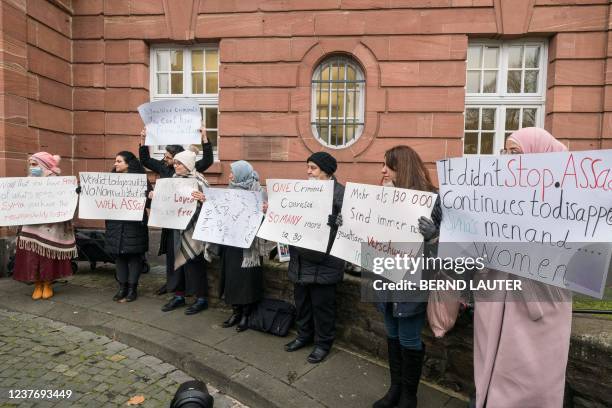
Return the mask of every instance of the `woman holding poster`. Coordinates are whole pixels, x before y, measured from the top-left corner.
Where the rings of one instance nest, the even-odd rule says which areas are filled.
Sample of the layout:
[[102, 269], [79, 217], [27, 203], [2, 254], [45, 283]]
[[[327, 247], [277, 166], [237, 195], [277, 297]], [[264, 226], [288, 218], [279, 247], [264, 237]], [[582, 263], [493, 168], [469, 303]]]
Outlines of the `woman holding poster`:
[[[170, 178], [174, 176], [175, 172], [173, 164], [174, 158], [177, 154], [184, 151], [183, 145], [166, 145], [164, 155], [162, 160], [152, 158], [149, 151], [149, 147], [145, 145], [146, 135], [146, 129], [141, 130], [141, 138], [139, 148], [139, 158], [143, 166], [158, 174], [162, 178]], [[207, 138], [205, 126], [200, 129], [202, 144], [202, 158], [194, 163], [196, 171], [202, 173], [208, 169], [214, 163], [213, 148], [211, 143]], [[165, 244], [167, 241], [170, 230], [163, 228], [158, 255], [166, 254], [167, 250]], [[157, 290], [157, 294], [161, 295], [167, 292], [167, 283]], [[172, 268], [168, 268], [166, 272], [167, 280], [173, 271]]]
[[[475, 295], [474, 333], [474, 364], [477, 408], [531, 407], [546, 408], [557, 408], [562, 406], [565, 386], [565, 373], [569, 351], [572, 313], [571, 293], [566, 290], [527, 279], [522, 279], [523, 287], [521, 294], [512, 299], [510, 294], [501, 291], [502, 300], [486, 301]], [[524, 154], [567, 151], [566, 147], [545, 130], [537, 128], [524, 128], [507, 137], [504, 154]], [[487, 279], [507, 279], [507, 274], [496, 271], [487, 270]]]
[[[118, 292], [114, 295], [113, 300], [131, 302], [136, 300], [138, 283], [143, 267], [144, 254], [148, 249], [149, 242], [146, 211], [143, 211], [143, 219], [139, 221], [106, 220], [105, 250], [115, 258], [116, 270], [116, 276], [119, 286]], [[136, 156], [128, 151], [122, 151], [117, 154], [112, 173], [127, 173], [144, 174], [145, 170]], [[149, 185], [146, 192], [151, 190]]]
[[[220, 247], [221, 267], [220, 297], [224, 298], [226, 304], [231, 305], [233, 310], [232, 315], [221, 325], [226, 328], [236, 325], [236, 331], [240, 332], [248, 329], [248, 318], [251, 312], [253, 305], [261, 300], [264, 291], [263, 282], [262, 256], [266, 256], [276, 245], [276, 243], [269, 244], [266, 240], [255, 237], [250, 247], [245, 249], [236, 247], [223, 245]], [[229, 188], [253, 191], [264, 191], [259, 182], [259, 177], [250, 163], [242, 160], [232, 163], [229, 178]]]
[[[378, 304], [378, 309], [383, 313], [387, 335], [388, 354], [391, 382], [390, 388], [385, 396], [373, 404], [373, 408], [415, 408], [417, 404], [417, 391], [420, 379], [425, 351], [424, 345], [421, 339], [421, 332], [426, 319], [426, 302], [391, 302]], [[386, 152], [382, 169], [383, 185], [423, 191], [436, 192], [436, 189], [423, 162], [417, 153], [411, 148], [407, 146], [396, 146]], [[425, 256], [436, 256], [439, 233], [439, 228], [442, 218], [439, 198], [435, 203], [431, 219], [424, 217], [419, 218], [419, 232], [423, 235], [425, 243]]]
[[[73, 227], [71, 221], [49, 224], [25, 225], [21, 227], [17, 237], [17, 248], [16, 253], [14, 279], [23, 282], [34, 282], [35, 288], [31, 299], [50, 299], [53, 295], [52, 284], [53, 280], [72, 275], [71, 259], [77, 257], [77, 252]], [[29, 177], [48, 177], [59, 176], [61, 172], [59, 167], [60, 157], [46, 152], [39, 152], [29, 157]]]
[[[174, 292], [174, 297], [160, 310], [167, 312], [186, 305], [185, 295], [195, 295], [196, 301], [185, 311], [185, 315], [192, 315], [200, 312], [208, 308], [208, 281], [203, 252], [205, 243], [192, 238], [194, 228], [198, 218], [202, 203], [198, 203], [197, 208], [187, 227], [183, 230], [171, 229], [165, 238], [167, 268], [173, 271], [168, 275], [168, 292]], [[196, 152], [187, 150], [174, 155], [175, 178], [196, 178], [199, 192], [208, 185], [206, 179], [196, 171]], [[193, 191], [193, 201], [198, 199], [198, 191]]]

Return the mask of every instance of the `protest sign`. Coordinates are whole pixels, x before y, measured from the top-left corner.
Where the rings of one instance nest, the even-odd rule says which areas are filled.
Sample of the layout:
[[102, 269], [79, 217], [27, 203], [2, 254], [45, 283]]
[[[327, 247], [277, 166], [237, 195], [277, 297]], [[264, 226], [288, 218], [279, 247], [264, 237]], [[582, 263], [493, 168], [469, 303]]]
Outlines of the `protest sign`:
[[148, 225], [156, 227], [182, 230], [186, 228], [195, 213], [197, 206], [197, 202], [192, 196], [192, 192], [198, 189], [197, 182], [194, 178], [166, 178], [157, 180], [153, 194], [153, 199], [151, 203], [151, 210]]
[[332, 211], [333, 197], [333, 180], [297, 180], [269, 179], [266, 181], [268, 196], [268, 209], [263, 223], [257, 235], [265, 239], [323, 252], [327, 250], [328, 240], [330, 229], [327, 225], [329, 215]]
[[232, 189], [215, 189], [209, 188], [204, 191], [206, 199], [203, 205], [194, 231], [193, 238], [198, 240], [243, 248], [249, 248], [261, 224], [263, 213], [262, 209], [263, 203], [261, 192]]
[[77, 184], [75, 176], [65, 177], [20, 177], [0, 178], [0, 226], [28, 225], [60, 222], [72, 219], [77, 205], [78, 197], [76, 190]]
[[156, 101], [140, 105], [138, 108], [140, 115], [146, 127], [146, 136], [145, 145], [188, 144], [199, 144], [201, 139], [199, 131], [202, 120], [199, 106], [196, 101], [189, 99]]
[[444, 215], [441, 227], [440, 256], [480, 256], [485, 258], [487, 267], [598, 297], [602, 296], [610, 260], [612, 233], [612, 150], [569, 152], [489, 157], [485, 156], [447, 159], [437, 162], [441, 201]]
[[80, 177], [79, 218], [86, 219], [97, 219], [142, 221], [146, 201], [147, 179], [145, 174], [112, 173], [104, 172], [81, 172]]
[[[413, 257], [420, 256], [419, 251], [422, 247], [423, 238], [418, 229], [418, 219], [422, 216], [430, 217], [437, 195], [433, 193], [399, 188], [352, 183], [346, 184], [342, 210], [342, 216], [343, 222], [339, 229], [330, 254], [372, 271], [373, 257], [395, 257], [396, 255]], [[361, 251], [364, 246], [368, 251]]]

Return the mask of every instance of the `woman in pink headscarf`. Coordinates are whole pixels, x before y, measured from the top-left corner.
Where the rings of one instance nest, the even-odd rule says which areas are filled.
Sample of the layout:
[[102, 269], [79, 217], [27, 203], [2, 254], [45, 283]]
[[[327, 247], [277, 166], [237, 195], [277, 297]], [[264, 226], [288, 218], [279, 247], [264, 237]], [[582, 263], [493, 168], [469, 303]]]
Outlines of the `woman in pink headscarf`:
[[[57, 223], [30, 225], [22, 226], [17, 236], [17, 248], [16, 253], [14, 279], [23, 282], [32, 282], [36, 285], [32, 296], [33, 300], [47, 299], [53, 296], [52, 283], [56, 279], [72, 275], [71, 261], [77, 254], [74, 232], [71, 221]], [[60, 175], [61, 171], [58, 165], [61, 157], [40, 151], [29, 158], [29, 177], [51, 177]]]
[[[517, 295], [501, 291], [496, 293], [494, 298], [487, 301], [475, 294], [474, 337], [474, 362], [476, 393], [476, 408], [561, 408], [563, 403], [565, 376], [570, 340], [572, 312], [571, 295], [569, 291], [527, 279], [521, 279], [523, 291]], [[544, 153], [567, 151], [566, 147], [545, 130], [531, 127], [522, 129], [510, 135], [506, 141], [505, 153], [514, 154]], [[489, 270], [483, 272], [487, 279], [509, 279], [506, 273]]]

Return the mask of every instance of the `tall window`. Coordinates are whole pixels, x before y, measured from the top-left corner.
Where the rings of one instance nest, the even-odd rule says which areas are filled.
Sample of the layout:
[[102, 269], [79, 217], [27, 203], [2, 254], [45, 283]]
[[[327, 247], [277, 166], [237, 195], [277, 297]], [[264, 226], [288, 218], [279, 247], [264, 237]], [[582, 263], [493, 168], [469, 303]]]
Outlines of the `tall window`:
[[325, 146], [333, 148], [341, 148], [349, 146], [357, 140], [363, 131], [364, 121], [364, 89], [365, 81], [362, 70], [352, 59], [346, 56], [334, 56], [323, 61], [315, 70], [312, 80], [312, 97], [311, 124], [313, 133], [318, 140]]
[[537, 126], [542, 127], [544, 123], [546, 84], [546, 69], [547, 53], [546, 44], [542, 41], [524, 41], [511, 42], [475, 41], [469, 43], [467, 61], [466, 99], [464, 133], [464, 154], [495, 154], [503, 148], [506, 137], [515, 131], [524, 127]]
[[[151, 100], [159, 100], [193, 98], [199, 103], [202, 116], [202, 123], [205, 128], [208, 139], [212, 144], [214, 153], [217, 159], [218, 145], [218, 111], [219, 67], [218, 46], [199, 45], [190, 47], [155, 47], [151, 49], [150, 71], [151, 75], [150, 80]], [[163, 155], [164, 146], [157, 146], [155, 154]]]

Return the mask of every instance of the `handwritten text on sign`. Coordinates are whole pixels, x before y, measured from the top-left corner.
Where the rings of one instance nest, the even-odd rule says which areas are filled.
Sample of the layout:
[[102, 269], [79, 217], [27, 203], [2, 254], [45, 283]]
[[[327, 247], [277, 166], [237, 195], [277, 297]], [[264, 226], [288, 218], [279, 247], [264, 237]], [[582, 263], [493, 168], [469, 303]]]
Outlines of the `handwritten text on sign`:
[[76, 190], [77, 182], [74, 176], [66, 177], [20, 177], [0, 178], [0, 226], [26, 225], [61, 222], [72, 219], [77, 205], [78, 197]]
[[79, 200], [79, 218], [88, 219], [129, 220], [136, 221], [142, 220], [146, 201], [147, 179], [145, 174], [110, 173], [96, 172], [80, 172], [80, 179], [81, 192]]
[[[361, 255], [361, 243], [367, 243], [377, 257], [394, 257], [398, 255], [419, 256], [410, 249], [420, 249], [424, 237], [418, 232], [418, 218], [422, 216], [430, 217], [437, 195], [433, 193], [406, 189], [351, 183], [347, 183], [345, 191], [342, 212], [343, 224], [339, 229], [330, 254], [370, 270], [370, 262]], [[411, 246], [406, 243], [418, 243]]]
[[188, 99], [183, 99], [179, 100], [174, 100], [158, 101], [142, 104], [137, 108], [146, 127], [146, 136], [145, 145], [188, 144], [200, 144], [200, 137], [199, 131], [202, 122], [200, 109], [196, 101]]
[[[440, 192], [444, 215], [441, 228], [441, 242], [453, 243], [473, 243], [473, 254], [488, 254], [489, 267], [562, 287], [573, 288], [570, 280], [577, 280], [573, 271], [567, 269], [568, 264], [576, 265], [579, 250], [589, 243], [611, 243], [612, 236], [612, 150], [569, 152], [491, 157], [473, 157], [442, 160], [437, 163], [441, 191]], [[609, 251], [600, 250], [591, 255], [601, 257], [600, 268], [607, 270]], [[597, 278], [599, 287], [590, 286], [589, 291], [600, 290], [603, 282]], [[582, 273], [597, 273], [605, 279], [602, 269]], [[507, 243], [524, 243], [517, 252], [518, 245], [503, 245]], [[450, 246], [444, 245], [440, 248], [445, 250]]]
[[327, 225], [328, 217], [332, 212], [333, 194], [333, 181], [268, 179], [266, 182], [268, 195], [268, 208], [265, 219], [257, 235], [262, 238], [322, 252], [326, 252], [330, 229]]
[[197, 183], [195, 179], [191, 178], [166, 178], [164, 179], [158, 179], [155, 186], [148, 225], [157, 227], [182, 230], [186, 228], [189, 222], [194, 215], [197, 207], [197, 202], [192, 196], [192, 192], [197, 190]]
[[193, 238], [198, 240], [243, 248], [249, 248], [261, 224], [263, 216], [262, 208], [263, 204], [261, 192], [249, 191], [234, 189], [210, 189], [204, 191], [206, 199], [203, 205], [194, 231]]

